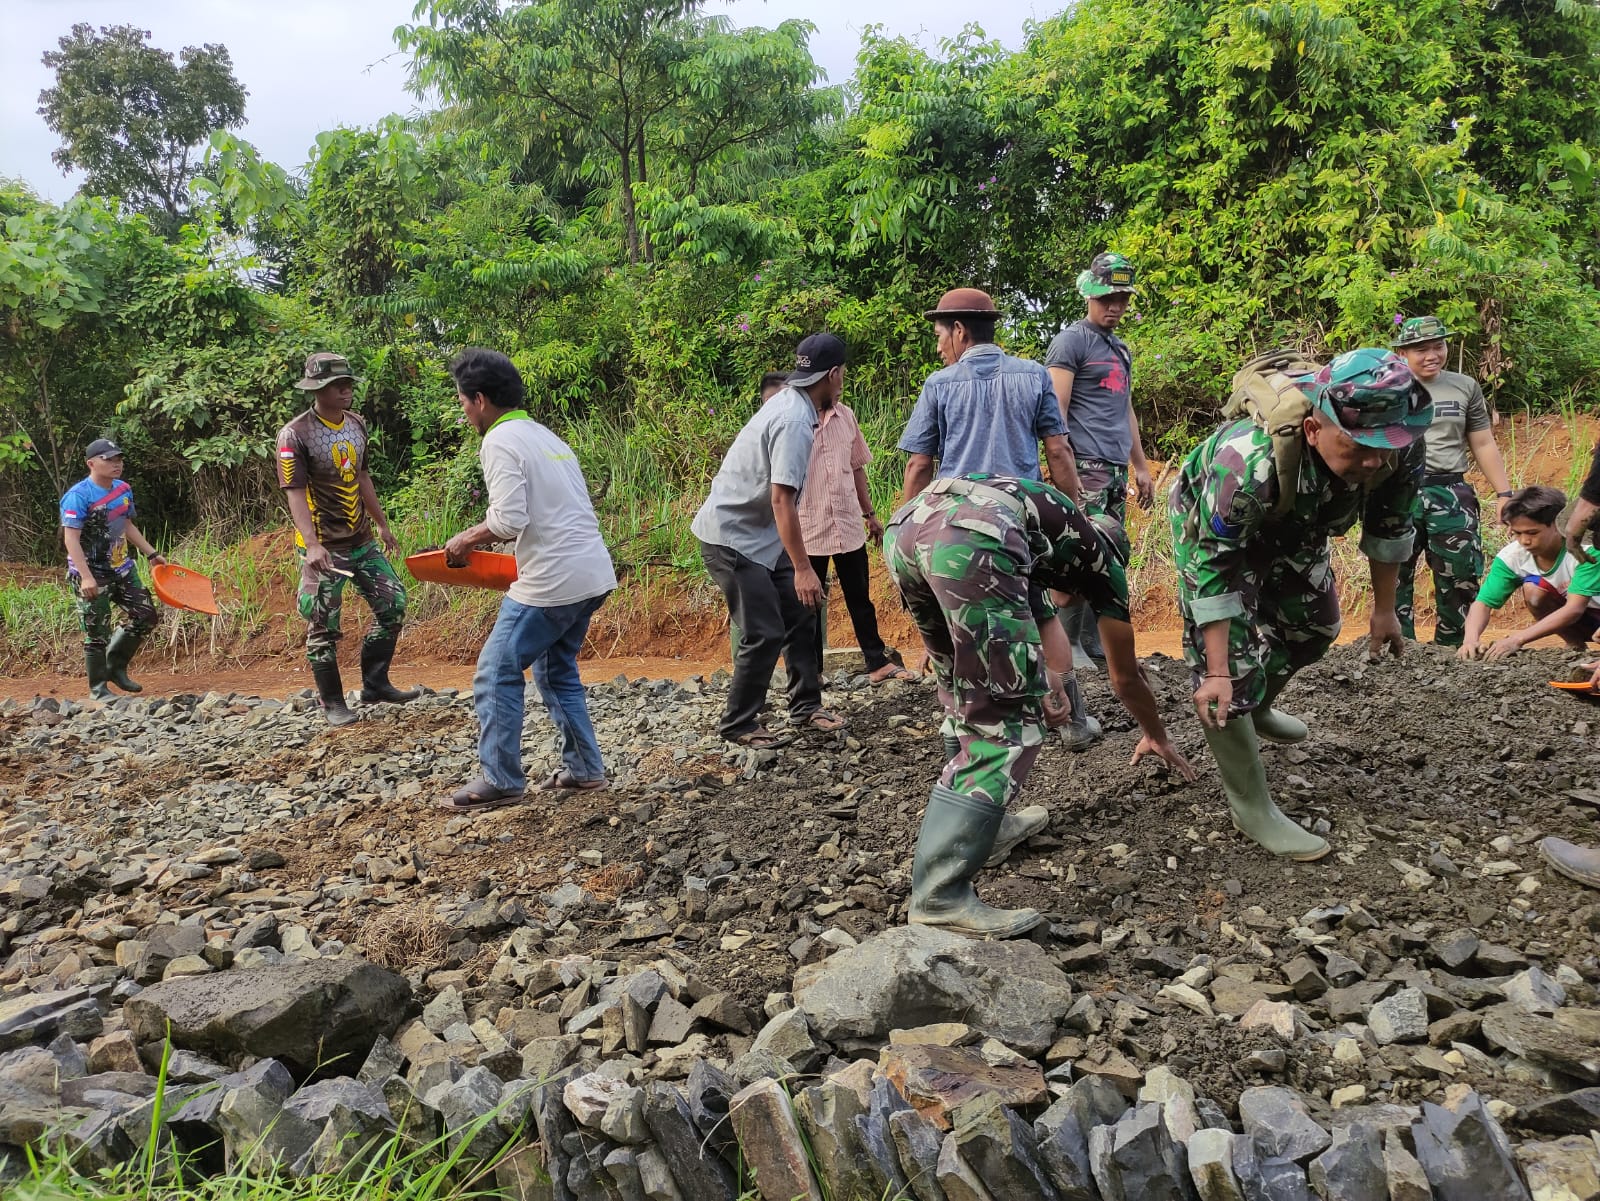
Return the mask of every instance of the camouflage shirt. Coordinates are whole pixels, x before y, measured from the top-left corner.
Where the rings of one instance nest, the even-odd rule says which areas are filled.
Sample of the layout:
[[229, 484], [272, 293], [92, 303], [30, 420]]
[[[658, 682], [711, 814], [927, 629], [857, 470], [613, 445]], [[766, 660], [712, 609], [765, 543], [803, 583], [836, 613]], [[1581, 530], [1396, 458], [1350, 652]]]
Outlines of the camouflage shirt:
[[1279, 484], [1270, 436], [1246, 418], [1223, 425], [1187, 457], [1168, 498], [1176, 520], [1181, 516], [1180, 555], [1186, 564], [1182, 587], [1194, 620], [1201, 625], [1243, 614], [1241, 591], [1247, 575], [1262, 576], [1274, 558], [1324, 544], [1362, 521], [1361, 550], [1372, 561], [1401, 564], [1409, 558], [1413, 534], [1412, 505], [1420, 487], [1426, 448], [1422, 438], [1400, 451], [1395, 470], [1368, 489], [1344, 483], [1307, 445], [1300, 466], [1298, 495], [1292, 510], [1278, 514]]
[[1042, 590], [1052, 589], [1084, 598], [1097, 616], [1130, 621], [1128, 587], [1124, 568], [1092, 523], [1063, 493], [1042, 481], [974, 472], [959, 478], [979, 482], [1015, 498], [1021, 505], [1022, 516], [980, 497], [926, 490], [894, 515], [895, 524], [909, 517], [919, 523], [937, 514], [948, 514], [951, 523], [1005, 543], [1008, 530], [1017, 530], [1032, 560], [1021, 568], [1034, 586], [1033, 606], [1042, 620], [1055, 612]]

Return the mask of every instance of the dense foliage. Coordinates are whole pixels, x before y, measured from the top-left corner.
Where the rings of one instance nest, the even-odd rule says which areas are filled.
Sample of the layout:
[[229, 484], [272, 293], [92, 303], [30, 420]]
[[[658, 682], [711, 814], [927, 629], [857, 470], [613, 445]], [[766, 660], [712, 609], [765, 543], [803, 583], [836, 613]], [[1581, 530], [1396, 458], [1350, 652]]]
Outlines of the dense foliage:
[[[784, 366], [800, 333], [827, 325], [852, 345], [848, 396], [885, 452], [935, 357], [922, 310], [948, 286], [986, 285], [1006, 309], [1005, 342], [1029, 354], [1082, 310], [1071, 281], [1094, 252], [1113, 246], [1140, 264], [1142, 292], [1125, 330], [1136, 351], [1135, 390], [1147, 434], [1177, 450], [1214, 419], [1219, 383], [1250, 348], [1293, 340], [1318, 353], [1386, 340], [1398, 315], [1437, 311], [1460, 333], [1461, 365], [1482, 377], [1501, 408], [1583, 404], [1599, 369], [1600, 8], [1590, 0], [1080, 0], [1009, 53], [975, 28], [932, 51], [877, 27], [866, 31], [854, 76], [840, 88], [819, 87], [805, 23], [737, 30], [687, 0], [423, 0], [395, 41], [412, 55], [417, 91], [440, 102], [425, 118], [320, 134], [312, 162], [293, 170], [262, 161], [220, 115], [179, 224], [131, 182], [110, 197], [47, 206], [16, 185], [0, 193], [0, 500], [13, 514], [0, 555], [49, 554], [55, 494], [76, 475], [81, 443], [104, 431], [126, 440], [153, 526], [256, 519], [272, 505], [268, 458], [273, 430], [301, 401], [289, 386], [304, 353], [328, 346], [348, 352], [365, 377], [359, 400], [379, 431], [379, 480], [398, 506], [472, 507], [474, 476], [443, 365], [464, 344], [504, 348], [526, 374], [537, 411], [578, 446], [613, 537], [641, 536], [631, 553], [673, 553], [652, 531], [682, 523], [764, 371]], [[877, 486], [887, 494], [899, 463], [881, 453]], [[172, 101], [174, 139], [193, 133]]]

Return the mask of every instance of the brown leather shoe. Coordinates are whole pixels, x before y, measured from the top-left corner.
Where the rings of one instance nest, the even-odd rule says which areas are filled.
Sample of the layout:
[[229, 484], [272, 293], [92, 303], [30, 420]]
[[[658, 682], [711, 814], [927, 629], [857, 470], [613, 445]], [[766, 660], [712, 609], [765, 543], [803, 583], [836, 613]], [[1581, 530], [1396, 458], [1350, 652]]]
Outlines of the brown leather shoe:
[[1600, 849], [1581, 846], [1553, 836], [1542, 839], [1539, 849], [1544, 860], [1557, 872], [1589, 887], [1600, 888]]

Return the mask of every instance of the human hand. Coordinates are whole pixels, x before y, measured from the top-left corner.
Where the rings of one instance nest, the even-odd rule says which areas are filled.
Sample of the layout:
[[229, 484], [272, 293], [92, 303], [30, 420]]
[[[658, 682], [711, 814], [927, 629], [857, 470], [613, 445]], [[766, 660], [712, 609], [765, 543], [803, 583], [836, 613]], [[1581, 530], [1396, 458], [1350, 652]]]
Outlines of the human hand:
[[383, 545], [388, 553], [393, 556], [399, 556], [400, 548], [398, 541], [387, 524], [383, 523], [377, 526], [377, 532]]
[[330, 551], [323, 545], [319, 543], [307, 547], [304, 560], [305, 566], [315, 573], [320, 574], [330, 574], [334, 569], [334, 562]]
[[1592, 670], [1592, 674], [1590, 682], [1591, 689], [1600, 693], [1600, 661], [1593, 662], [1579, 665], [1579, 670]]
[[823, 602], [823, 592], [821, 582], [815, 571], [808, 564], [796, 567], [794, 578], [794, 585], [797, 597], [803, 605], [814, 609], [820, 607]]
[[1482, 657], [1484, 649], [1479, 642], [1473, 641], [1462, 645], [1456, 652], [1456, 657], [1463, 661], [1468, 661]]
[[868, 513], [866, 517], [868, 537], [874, 546], [881, 546], [884, 538], [885, 528], [875, 513]]
[[1387, 612], [1374, 612], [1370, 620], [1368, 654], [1369, 661], [1376, 661], [1381, 658], [1386, 649], [1397, 659], [1403, 655], [1405, 642], [1398, 618], [1392, 609]]
[[473, 548], [473, 544], [465, 532], [461, 532], [451, 538], [444, 546], [444, 552], [447, 566], [460, 568], [467, 565], [469, 553]]
[[1147, 755], [1155, 755], [1190, 782], [1196, 780], [1196, 771], [1192, 765], [1170, 739], [1156, 740], [1145, 734], [1139, 741], [1130, 760], [1130, 766], [1136, 765]]
[[1496, 522], [1501, 525], [1505, 525], [1505, 518], [1504, 514], [1506, 507], [1510, 502], [1511, 497], [1497, 497], [1496, 512]]
[[1566, 542], [1567, 549], [1581, 565], [1592, 562], [1590, 551], [1582, 545], [1583, 531], [1581, 530], [1576, 534], [1568, 534]]
[[1064, 690], [1056, 685], [1043, 697], [1044, 723], [1047, 729], [1054, 730], [1070, 723], [1072, 717], [1071, 704]]
[[1511, 637], [1507, 637], [1498, 640], [1487, 649], [1486, 658], [1492, 661], [1498, 660], [1508, 657], [1521, 649], [1521, 644]]
[[1134, 467], [1133, 474], [1137, 501], [1141, 508], [1149, 508], [1153, 500], [1154, 494], [1154, 484], [1147, 465]]
[[1233, 693], [1232, 679], [1225, 675], [1208, 675], [1194, 694], [1194, 705], [1202, 724], [1212, 728], [1222, 728], [1226, 726]]
[[78, 590], [81, 597], [86, 600], [93, 600], [99, 595], [101, 588], [98, 582], [92, 574], [81, 575]]

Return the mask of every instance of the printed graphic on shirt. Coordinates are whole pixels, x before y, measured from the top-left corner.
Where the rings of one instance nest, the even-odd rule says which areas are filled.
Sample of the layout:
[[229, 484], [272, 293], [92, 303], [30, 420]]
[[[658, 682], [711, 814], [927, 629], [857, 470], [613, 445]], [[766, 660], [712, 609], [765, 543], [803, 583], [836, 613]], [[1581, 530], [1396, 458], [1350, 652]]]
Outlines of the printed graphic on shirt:
[[[90, 567], [97, 576], [103, 573], [122, 574], [133, 564], [128, 555], [125, 530], [135, 511], [131, 485], [118, 479], [109, 489], [102, 489], [88, 477], [73, 486], [62, 499], [60, 509], [62, 526], [80, 531], [80, 542]], [[78, 574], [69, 561], [69, 577]]]
[[[277, 458], [280, 487], [287, 490], [304, 489], [318, 539], [328, 546], [348, 546], [366, 539], [371, 526], [359, 493], [359, 474], [364, 468], [368, 437], [363, 421], [354, 413], [347, 413], [339, 427], [331, 427], [310, 409], [282, 428], [277, 441]], [[297, 544], [304, 544], [297, 533]]]

